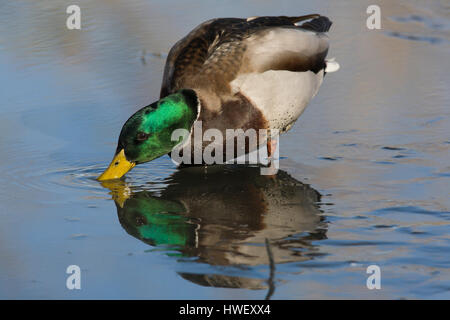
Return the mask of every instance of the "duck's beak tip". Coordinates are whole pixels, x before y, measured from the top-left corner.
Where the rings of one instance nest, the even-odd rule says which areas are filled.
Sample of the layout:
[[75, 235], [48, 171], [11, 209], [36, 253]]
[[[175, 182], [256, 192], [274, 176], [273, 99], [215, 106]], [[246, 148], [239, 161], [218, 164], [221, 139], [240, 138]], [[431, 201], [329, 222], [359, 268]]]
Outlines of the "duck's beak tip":
[[109, 166], [97, 179], [99, 181], [104, 181], [108, 180], [119, 179], [134, 167], [135, 163], [127, 160], [125, 156], [124, 149], [117, 153], [111, 162]]

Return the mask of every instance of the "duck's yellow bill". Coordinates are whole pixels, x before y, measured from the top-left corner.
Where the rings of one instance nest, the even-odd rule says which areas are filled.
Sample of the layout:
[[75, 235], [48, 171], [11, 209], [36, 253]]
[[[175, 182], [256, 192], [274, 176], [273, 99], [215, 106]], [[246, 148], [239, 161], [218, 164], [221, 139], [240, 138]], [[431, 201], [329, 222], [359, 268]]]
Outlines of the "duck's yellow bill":
[[97, 180], [101, 181], [121, 178], [124, 175], [129, 171], [135, 166], [135, 163], [128, 161], [125, 156], [124, 149], [123, 149], [118, 153], [117, 153], [107, 169], [103, 172], [103, 174], [98, 177]]

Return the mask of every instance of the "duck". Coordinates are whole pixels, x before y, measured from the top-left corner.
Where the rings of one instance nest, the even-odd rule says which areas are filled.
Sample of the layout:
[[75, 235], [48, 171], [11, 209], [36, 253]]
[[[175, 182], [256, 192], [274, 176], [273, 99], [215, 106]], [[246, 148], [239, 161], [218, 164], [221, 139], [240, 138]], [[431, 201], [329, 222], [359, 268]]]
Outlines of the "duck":
[[[215, 18], [202, 23], [180, 40], [170, 49], [165, 65], [159, 100], [138, 110], [125, 122], [120, 133], [115, 154], [109, 166], [97, 179], [101, 181], [119, 179], [137, 165], [148, 162], [165, 155], [173, 156], [174, 152], [184, 160], [193, 158], [201, 164], [212, 164], [223, 163], [242, 154], [247, 154], [266, 145], [268, 155], [272, 156], [277, 141], [274, 137], [289, 130], [318, 91], [326, 74], [339, 70], [339, 64], [333, 59], [327, 59], [329, 44], [328, 32], [332, 24], [328, 17], [316, 13], [297, 17], [279, 16], [268, 16], [244, 18]], [[249, 132], [265, 132], [252, 139], [245, 135]], [[214, 161], [202, 159], [207, 150]], [[241, 146], [236, 146], [243, 136]], [[200, 160], [195, 158], [200, 152]]]

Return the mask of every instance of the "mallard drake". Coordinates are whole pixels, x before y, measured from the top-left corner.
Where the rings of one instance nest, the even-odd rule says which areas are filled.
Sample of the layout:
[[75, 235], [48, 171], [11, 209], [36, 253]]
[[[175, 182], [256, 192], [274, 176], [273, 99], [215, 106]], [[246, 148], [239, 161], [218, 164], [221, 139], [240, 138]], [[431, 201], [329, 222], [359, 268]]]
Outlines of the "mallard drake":
[[[297, 17], [254, 17], [245, 19], [233, 18], [212, 19], [201, 24], [172, 47], [167, 58], [159, 100], [139, 110], [128, 119], [122, 128], [114, 158], [109, 166], [98, 179], [105, 180], [120, 178], [137, 164], [147, 162], [172, 152], [176, 146], [185, 145], [194, 138], [194, 126], [199, 123], [203, 133], [212, 128], [224, 136], [214, 143], [222, 145], [225, 157], [226, 145], [231, 143], [225, 132], [230, 129], [246, 131], [250, 129], [286, 132], [302, 113], [308, 103], [316, 94], [327, 72], [336, 71], [339, 66], [336, 62], [325, 60], [329, 46], [327, 33], [332, 23], [327, 17], [316, 14]], [[245, 139], [245, 154], [266, 144], [270, 150], [270, 133], [254, 142]], [[208, 141], [189, 144], [191, 153], [207, 149]], [[172, 134], [177, 129], [184, 129], [187, 134], [179, 139], [173, 139]], [[234, 151], [231, 158], [238, 154]], [[233, 144], [237, 137], [232, 137]]]

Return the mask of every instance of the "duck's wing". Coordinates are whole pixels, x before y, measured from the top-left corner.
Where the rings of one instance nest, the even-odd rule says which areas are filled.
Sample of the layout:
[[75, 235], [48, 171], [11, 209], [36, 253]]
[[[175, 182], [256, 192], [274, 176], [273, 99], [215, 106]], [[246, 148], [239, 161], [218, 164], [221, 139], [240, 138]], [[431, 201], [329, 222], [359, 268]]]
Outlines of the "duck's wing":
[[211, 19], [201, 24], [194, 29], [186, 36], [177, 42], [171, 49], [168, 55], [165, 66], [160, 96], [163, 97], [183, 87], [185, 80], [197, 75], [203, 68], [206, 61], [211, 54], [212, 49], [217, 44], [218, 38], [224, 36], [224, 31], [240, 25], [246, 20], [243, 19], [225, 18], [223, 19]]
[[[276, 28], [291, 28], [321, 32], [327, 32], [331, 24], [328, 18], [315, 14], [297, 17], [255, 17], [246, 19], [230, 18], [212, 19], [201, 24], [173, 46], [169, 53], [165, 67], [161, 91], [161, 98], [181, 88], [210, 87], [212, 92], [230, 91], [229, 83], [240, 73], [257, 71], [261, 73], [262, 69], [276, 69], [292, 67], [292, 58], [281, 59], [284, 66], [272, 59], [274, 65], [264, 62], [264, 66], [253, 63], [251, 67], [246, 59], [254, 57], [248, 55], [248, 49], [255, 48], [260, 45], [257, 40], [263, 38], [267, 31]], [[299, 69], [312, 68], [303, 61], [303, 65], [299, 67], [297, 62], [294, 68]], [[299, 25], [299, 23], [309, 19], [313, 20]], [[286, 67], [286, 59], [290, 61]], [[250, 54], [254, 54], [250, 49]]]

